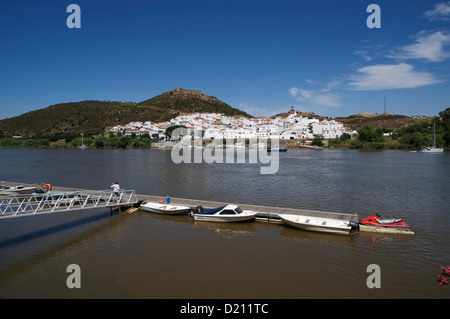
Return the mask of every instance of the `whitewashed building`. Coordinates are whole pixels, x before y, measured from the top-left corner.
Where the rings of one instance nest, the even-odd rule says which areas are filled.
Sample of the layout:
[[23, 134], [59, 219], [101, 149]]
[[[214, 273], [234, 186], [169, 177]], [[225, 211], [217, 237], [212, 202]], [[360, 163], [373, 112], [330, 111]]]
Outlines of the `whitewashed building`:
[[324, 121], [313, 123], [312, 124], [312, 133], [315, 135], [322, 135], [325, 139], [334, 138], [338, 138], [343, 134], [345, 130], [342, 122], [338, 122], [334, 120], [328, 121]]
[[[312, 139], [314, 134], [322, 134], [326, 139], [340, 137], [346, 130], [341, 122], [331, 121], [320, 121], [315, 118], [309, 118], [303, 117], [291, 109], [289, 116], [280, 116], [273, 119], [269, 117], [248, 118], [236, 116], [227, 116], [217, 113], [199, 113], [199, 112], [180, 115], [169, 121], [161, 123], [154, 123], [150, 121], [144, 122], [131, 122], [124, 126], [117, 125], [110, 128], [110, 132], [121, 132], [127, 135], [134, 134], [138, 135], [147, 133], [151, 135], [156, 134], [164, 138], [164, 133], [167, 128], [176, 125], [181, 125], [187, 127], [188, 132], [185, 138], [221, 139], [247, 139], [251, 138], [266, 139], [270, 138], [287, 139]], [[199, 129], [203, 131], [203, 135], [198, 133]]]

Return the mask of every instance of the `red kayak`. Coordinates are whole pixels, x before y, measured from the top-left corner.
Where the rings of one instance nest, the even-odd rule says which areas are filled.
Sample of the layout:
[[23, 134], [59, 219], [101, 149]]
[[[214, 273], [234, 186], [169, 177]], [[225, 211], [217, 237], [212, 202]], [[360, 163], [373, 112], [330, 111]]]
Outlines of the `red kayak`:
[[402, 218], [382, 219], [380, 215], [376, 214], [375, 214], [363, 219], [358, 222], [363, 225], [370, 226], [374, 226], [388, 228], [392, 228], [405, 230], [409, 230], [410, 226], [404, 222], [404, 219]]

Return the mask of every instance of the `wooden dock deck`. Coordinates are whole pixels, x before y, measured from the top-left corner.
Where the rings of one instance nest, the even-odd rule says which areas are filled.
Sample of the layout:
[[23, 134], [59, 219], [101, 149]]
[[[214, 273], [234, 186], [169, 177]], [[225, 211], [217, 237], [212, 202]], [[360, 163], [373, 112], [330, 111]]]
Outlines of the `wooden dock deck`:
[[[194, 208], [198, 206], [202, 206], [207, 209], [214, 208], [230, 204], [235, 204], [244, 210], [251, 210], [257, 212], [256, 219], [261, 221], [276, 222], [282, 222], [278, 215], [279, 214], [288, 214], [335, 219], [359, 221], [358, 213], [345, 213], [329, 212], [301, 209], [266, 206], [253, 205], [237, 203], [211, 201], [198, 199], [191, 199], [172, 197], [170, 198], [171, 204], [185, 205]], [[146, 201], [157, 202], [160, 200], [165, 200], [165, 197], [152, 195], [136, 194], [138, 201]], [[53, 190], [60, 191], [93, 191], [93, 190], [62, 187], [53, 185]], [[14, 182], [9, 182], [1, 181], [0, 185], [11, 186], [19, 185], [30, 186], [35, 186], [30, 184]]]

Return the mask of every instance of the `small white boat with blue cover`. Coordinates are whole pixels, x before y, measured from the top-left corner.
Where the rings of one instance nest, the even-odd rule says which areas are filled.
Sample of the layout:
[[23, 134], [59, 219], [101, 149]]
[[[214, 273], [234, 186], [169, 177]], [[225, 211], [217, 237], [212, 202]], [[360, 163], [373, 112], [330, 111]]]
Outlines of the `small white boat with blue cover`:
[[193, 213], [193, 216], [196, 221], [225, 222], [240, 222], [253, 220], [257, 212], [251, 211], [243, 210], [236, 205], [229, 204], [224, 206], [212, 209], [204, 210], [201, 206], [197, 207]]
[[144, 202], [138, 207], [142, 210], [150, 212], [168, 215], [177, 215], [186, 214], [190, 212], [191, 208], [188, 206], [177, 205], [158, 203], [148, 202]]

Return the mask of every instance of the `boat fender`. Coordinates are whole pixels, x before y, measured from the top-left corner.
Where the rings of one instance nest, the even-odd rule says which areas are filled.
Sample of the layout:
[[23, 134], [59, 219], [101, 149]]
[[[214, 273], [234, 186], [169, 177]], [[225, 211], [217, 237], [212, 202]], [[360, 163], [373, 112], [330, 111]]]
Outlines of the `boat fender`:
[[51, 184], [42, 183], [41, 186], [42, 189], [47, 191], [51, 190]]

